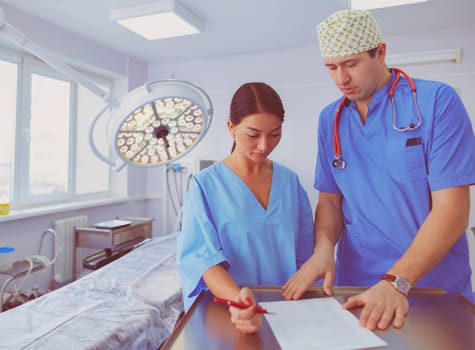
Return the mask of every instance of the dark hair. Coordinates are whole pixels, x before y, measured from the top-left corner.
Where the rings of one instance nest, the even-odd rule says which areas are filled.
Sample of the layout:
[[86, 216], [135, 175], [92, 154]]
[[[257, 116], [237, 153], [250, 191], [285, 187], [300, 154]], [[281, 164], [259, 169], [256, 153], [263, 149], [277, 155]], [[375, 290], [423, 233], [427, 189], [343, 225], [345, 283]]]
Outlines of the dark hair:
[[[266, 112], [274, 114], [283, 121], [285, 112], [281, 99], [277, 92], [270, 86], [262, 82], [249, 82], [240, 86], [233, 95], [230, 106], [230, 114], [229, 118], [234, 125], [237, 125], [246, 117], [253, 114]], [[235, 149], [235, 145], [234, 143], [231, 152]]]

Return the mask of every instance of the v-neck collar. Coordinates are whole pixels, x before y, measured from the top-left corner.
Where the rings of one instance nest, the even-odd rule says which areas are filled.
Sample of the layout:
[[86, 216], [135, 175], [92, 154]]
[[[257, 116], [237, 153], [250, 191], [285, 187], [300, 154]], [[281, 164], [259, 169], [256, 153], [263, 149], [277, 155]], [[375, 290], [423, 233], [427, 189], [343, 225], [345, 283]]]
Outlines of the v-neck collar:
[[276, 169], [275, 162], [272, 161], [272, 175], [271, 184], [268, 201], [267, 205], [267, 209], [263, 206], [249, 187], [231, 168], [222, 161], [218, 162], [224, 170], [231, 174], [231, 178], [240, 186], [245, 188], [245, 190], [250, 197], [254, 200], [257, 205], [263, 212], [267, 213], [272, 205], [273, 203], [273, 195], [275, 184], [276, 178]]

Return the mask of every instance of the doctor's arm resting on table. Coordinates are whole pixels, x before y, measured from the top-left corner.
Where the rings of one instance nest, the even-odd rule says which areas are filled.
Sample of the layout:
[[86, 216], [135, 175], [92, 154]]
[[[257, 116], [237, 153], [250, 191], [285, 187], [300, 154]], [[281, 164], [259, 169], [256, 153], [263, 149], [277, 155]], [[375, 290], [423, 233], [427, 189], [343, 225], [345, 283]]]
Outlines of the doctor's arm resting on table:
[[184, 303], [187, 311], [201, 291], [208, 290], [229, 308], [231, 322], [243, 333], [256, 333], [262, 328], [264, 310], [257, 305], [253, 292], [246, 285], [283, 285], [311, 255], [314, 246], [313, 215], [308, 197], [294, 172], [267, 158], [280, 142], [284, 117], [283, 105], [277, 92], [267, 84], [259, 82], [245, 83], [236, 91], [231, 101], [228, 130], [235, 142], [230, 155], [195, 175], [186, 196], [183, 208], [183, 222], [177, 245], [177, 262], [181, 275]]
[[[463, 235], [468, 224], [470, 201], [470, 195], [468, 185], [434, 192], [432, 194], [432, 209], [416, 235], [413, 242], [405, 253], [391, 268], [387, 274], [402, 276], [413, 286], [424, 275], [441, 260], [456, 241]], [[332, 288], [335, 275], [334, 249], [342, 230], [341, 194], [320, 193], [315, 217], [316, 247], [312, 256], [284, 286], [284, 296], [289, 299], [298, 299], [311, 286], [315, 279], [324, 278], [323, 291], [328, 295], [332, 295]], [[406, 296], [398, 291], [386, 281], [381, 280], [374, 286], [354, 297], [350, 297], [343, 306], [348, 309], [359, 306], [364, 306], [360, 316], [360, 324], [370, 329], [387, 329], [392, 323], [395, 328], [402, 328], [409, 309], [409, 305]]]
[[306, 290], [319, 278], [323, 279], [323, 286], [324, 292], [328, 295], [332, 295], [332, 289], [336, 271], [335, 269], [334, 250], [343, 229], [343, 218], [341, 208], [341, 196], [342, 195], [320, 192], [315, 215], [315, 229], [316, 243], [313, 254], [290, 279], [283, 286], [284, 290], [283, 295], [286, 299], [299, 299]]
[[[385, 329], [392, 325], [397, 328], [402, 327], [409, 311], [407, 296], [409, 290], [427, 275], [432, 274], [422, 285], [436, 287], [449, 286], [453, 291], [470, 294], [468, 250], [463, 237], [468, 224], [470, 201], [469, 185], [474, 184], [474, 139], [468, 118], [459, 101], [454, 100], [452, 94], [451, 100], [439, 101], [442, 111], [434, 111], [434, 120], [425, 118], [425, 126], [421, 118], [404, 130], [391, 130], [387, 132], [413, 131], [419, 127], [426, 128], [428, 123], [432, 123], [434, 138], [426, 141], [431, 144], [432, 159], [427, 160], [429, 188], [428, 192], [412, 193], [409, 189], [406, 197], [410, 199], [403, 210], [420, 222], [413, 232], [403, 232], [408, 225], [389, 229], [405, 238], [412, 234], [412, 240], [404, 244], [403, 252], [388, 259], [384, 256], [392, 247], [380, 252], [381, 266], [387, 266], [387, 271], [381, 271], [382, 278], [374, 278], [375, 266], [365, 266], [373, 272], [366, 275], [364, 266], [358, 270], [358, 276], [351, 279], [373, 279], [373, 285], [365, 291], [348, 299], [342, 307], [349, 309], [361, 306], [360, 325], [370, 329]], [[336, 84], [344, 94], [349, 106], [353, 101], [364, 125], [369, 104], [375, 99], [388, 98], [380, 93], [392, 78], [384, 63], [385, 48], [379, 28], [369, 12], [345, 10], [337, 12], [319, 26], [320, 48], [327, 67]], [[342, 203], [348, 200], [347, 213], [355, 216], [363, 214], [372, 225], [376, 224], [374, 215], [360, 212], [351, 214], [350, 210], [363, 201], [371, 201], [371, 198], [355, 199], [355, 191], [345, 194], [349, 186], [347, 181], [353, 181], [350, 187], [361, 186], [352, 178], [340, 177], [336, 180], [328, 180], [328, 176], [337, 178], [346, 167], [346, 163], [333, 164], [332, 175], [317, 162], [316, 183], [333, 191], [321, 190], [315, 216], [315, 234], [316, 244], [313, 255], [284, 286], [283, 296], [287, 299], [298, 299], [315, 280], [322, 277], [325, 294], [331, 295], [333, 282], [338, 274], [334, 258], [335, 246], [341, 241], [342, 235], [347, 235]], [[360, 23], [350, 32], [359, 33], [361, 24], [373, 47], [361, 49], [351, 40], [347, 40], [348, 47], [332, 41], [340, 31], [347, 32], [344, 27], [347, 20], [351, 23]], [[327, 142], [320, 142], [318, 152], [321, 163], [330, 163], [324, 154]], [[414, 224], [411, 218], [398, 217], [394, 210], [386, 217], [395, 222], [399, 220]], [[461, 280], [444, 285], [450, 274], [454, 274], [461, 270]], [[372, 170], [361, 166], [360, 176], [369, 180]], [[407, 188], [416, 188], [426, 184], [418, 178], [419, 182], [408, 182]], [[461, 166], [440, 159], [445, 158], [463, 159]], [[341, 160], [341, 151], [336, 144], [334, 150], [335, 158]], [[377, 184], [369, 182], [365, 185], [377, 191]], [[372, 117], [391, 118], [391, 112]], [[339, 181], [344, 185], [344, 193], [338, 193]], [[374, 234], [363, 229], [360, 236]], [[361, 249], [348, 245], [348, 240], [344, 243], [351, 249]], [[433, 277], [443, 270], [445, 275]], [[454, 142], [449, 133], [457, 135]], [[331, 28], [331, 23], [337, 23], [337, 28]], [[334, 117], [337, 124], [340, 111]], [[361, 251], [358, 256], [362, 259], [365, 253]], [[409, 207], [414, 200], [416, 204], [414, 208]], [[382, 236], [387, 235], [392, 233], [383, 231]], [[449, 121], [453, 130], [447, 129]], [[394, 192], [404, 190], [394, 187]], [[355, 116], [346, 114], [347, 119]], [[452, 154], [444, 153], [447, 148]], [[367, 53], [373, 49], [373, 56]], [[359, 192], [360, 196], [369, 192]], [[349, 253], [344, 249], [342, 255]], [[317, 180], [318, 170], [321, 177]], [[430, 189], [434, 183], [435, 190]]]

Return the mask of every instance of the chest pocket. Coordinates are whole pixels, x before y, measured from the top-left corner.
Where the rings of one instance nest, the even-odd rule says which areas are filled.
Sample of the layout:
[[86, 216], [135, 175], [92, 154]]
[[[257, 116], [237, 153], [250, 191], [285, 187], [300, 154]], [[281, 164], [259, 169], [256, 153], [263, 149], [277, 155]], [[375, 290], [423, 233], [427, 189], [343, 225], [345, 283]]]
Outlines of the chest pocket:
[[404, 182], [410, 180], [419, 180], [427, 177], [427, 172], [426, 159], [421, 137], [415, 136], [408, 133], [402, 133], [402, 137], [390, 140], [386, 143], [385, 152], [385, 162], [388, 173], [398, 182]]

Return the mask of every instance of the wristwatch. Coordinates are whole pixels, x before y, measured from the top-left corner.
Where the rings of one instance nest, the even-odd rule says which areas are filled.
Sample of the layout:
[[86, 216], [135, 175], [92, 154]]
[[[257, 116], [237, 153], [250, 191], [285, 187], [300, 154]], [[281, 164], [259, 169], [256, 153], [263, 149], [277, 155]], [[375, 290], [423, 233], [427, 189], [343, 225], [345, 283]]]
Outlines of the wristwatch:
[[412, 287], [409, 282], [405, 279], [397, 275], [388, 274], [384, 274], [381, 279], [389, 282], [393, 285], [396, 290], [406, 296], [407, 296], [409, 292]]

